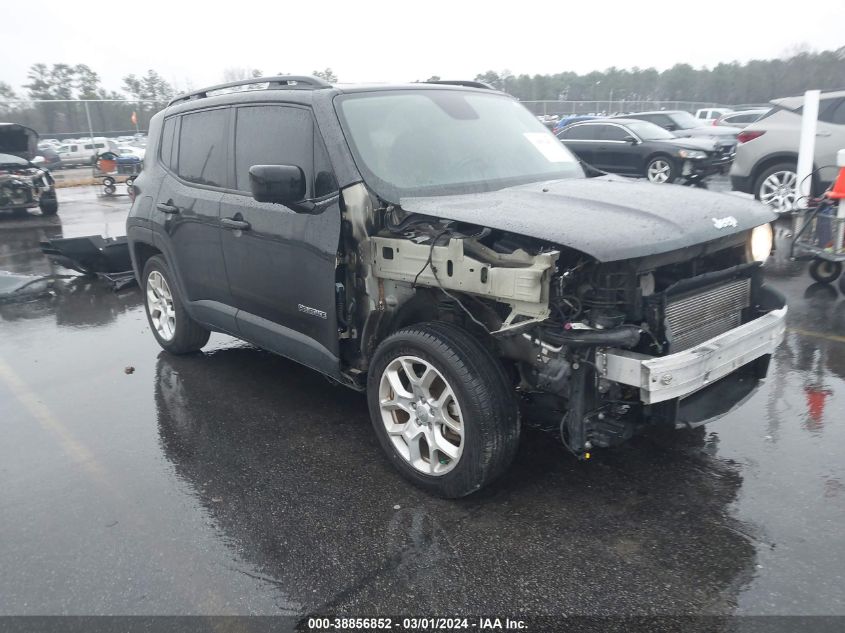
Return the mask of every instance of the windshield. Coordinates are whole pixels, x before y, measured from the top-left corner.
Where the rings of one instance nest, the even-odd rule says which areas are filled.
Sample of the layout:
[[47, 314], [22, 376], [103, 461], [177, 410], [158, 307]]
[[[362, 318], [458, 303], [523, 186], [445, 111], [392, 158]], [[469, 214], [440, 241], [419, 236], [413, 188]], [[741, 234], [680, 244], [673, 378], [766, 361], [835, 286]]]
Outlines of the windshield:
[[688, 112], [675, 112], [668, 115], [675, 123], [679, 129], [689, 129], [702, 126], [700, 121], [699, 121]]
[[667, 140], [676, 138], [673, 134], [657, 125], [650, 122], [642, 121], [627, 123], [626, 126], [643, 140]]
[[350, 94], [339, 97], [338, 111], [357, 164], [367, 182], [385, 200], [397, 203], [404, 196], [443, 195], [495, 190], [523, 183], [583, 176], [583, 172], [573, 155], [552, 135], [550, 131], [519, 103], [506, 96], [454, 90], [409, 90], [403, 91]]

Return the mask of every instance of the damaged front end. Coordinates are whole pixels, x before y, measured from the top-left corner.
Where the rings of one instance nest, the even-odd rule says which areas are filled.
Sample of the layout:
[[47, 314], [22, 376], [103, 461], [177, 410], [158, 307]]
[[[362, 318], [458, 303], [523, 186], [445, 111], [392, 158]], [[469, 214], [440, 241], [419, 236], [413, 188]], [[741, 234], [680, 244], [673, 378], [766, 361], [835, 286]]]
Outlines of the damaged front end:
[[55, 206], [55, 182], [49, 171], [40, 168], [29, 162], [34, 158], [37, 147], [38, 135], [33, 130], [16, 124], [0, 123], [0, 211], [26, 209], [41, 206], [43, 201], [51, 206]]
[[343, 354], [352, 375], [364, 375], [376, 344], [390, 332], [411, 323], [432, 320], [453, 321], [483, 340], [509, 371], [526, 421], [557, 435], [576, 456], [587, 457], [591, 448], [618, 445], [649, 424], [695, 426], [720, 416], [749, 397], [766, 373], [769, 357], [782, 338], [786, 311], [783, 298], [763, 284], [760, 263], [748, 261], [744, 231], [682, 248], [609, 262], [562, 244], [491, 227], [407, 211], [400, 205], [384, 204], [361, 183], [344, 190], [344, 243], [338, 263], [338, 312]]

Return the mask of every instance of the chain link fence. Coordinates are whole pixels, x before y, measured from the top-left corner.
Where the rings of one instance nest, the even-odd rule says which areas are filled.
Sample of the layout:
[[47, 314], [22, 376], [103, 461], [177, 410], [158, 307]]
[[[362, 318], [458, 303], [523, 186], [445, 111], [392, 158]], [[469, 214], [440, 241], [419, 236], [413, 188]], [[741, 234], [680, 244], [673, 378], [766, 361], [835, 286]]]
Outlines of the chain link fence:
[[[138, 132], [145, 133], [148, 129], [151, 117], [166, 106], [166, 102], [139, 100], [8, 100], [0, 102], [0, 120], [21, 124], [36, 130], [42, 138], [66, 139], [87, 137], [91, 135], [108, 137], [133, 134]], [[580, 101], [521, 101], [534, 115], [610, 114], [656, 110], [685, 110], [691, 112], [701, 108], [718, 107], [731, 107], [713, 102], [687, 101], [612, 100]]]
[[166, 107], [166, 102], [139, 100], [7, 100], [0, 102], [0, 121], [20, 124], [34, 129], [42, 138], [71, 139], [91, 136], [108, 137], [145, 133], [148, 129], [150, 120], [154, 114]]
[[698, 109], [720, 107], [730, 108], [732, 106], [711, 102], [686, 101], [613, 100], [596, 101], [522, 101], [521, 103], [537, 116], [544, 115], [576, 115], [626, 113], [650, 111], [655, 110], [683, 110], [693, 113]]

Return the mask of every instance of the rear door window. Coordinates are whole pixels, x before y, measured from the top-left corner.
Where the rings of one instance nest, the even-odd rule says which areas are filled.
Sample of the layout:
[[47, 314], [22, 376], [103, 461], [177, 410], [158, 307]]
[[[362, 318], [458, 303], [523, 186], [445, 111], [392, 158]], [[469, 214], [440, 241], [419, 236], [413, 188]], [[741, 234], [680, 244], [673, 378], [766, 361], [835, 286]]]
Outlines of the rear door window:
[[178, 157], [178, 173], [181, 178], [192, 183], [218, 187], [227, 187], [226, 145], [229, 109], [216, 109], [186, 114], [182, 116]]
[[[239, 191], [250, 192], [249, 168], [254, 165], [295, 165], [302, 168], [306, 176], [306, 198], [315, 190], [311, 182], [314, 172], [314, 151], [313, 118], [310, 110], [298, 107], [269, 105], [267, 106], [245, 106], [238, 108], [235, 135], [235, 175], [236, 187]], [[332, 185], [324, 183], [325, 177], [321, 183], [321, 190]]]
[[594, 140], [598, 139], [598, 129], [600, 126], [589, 124], [585, 125], [578, 125], [566, 128], [559, 134], [560, 138], [567, 140]]

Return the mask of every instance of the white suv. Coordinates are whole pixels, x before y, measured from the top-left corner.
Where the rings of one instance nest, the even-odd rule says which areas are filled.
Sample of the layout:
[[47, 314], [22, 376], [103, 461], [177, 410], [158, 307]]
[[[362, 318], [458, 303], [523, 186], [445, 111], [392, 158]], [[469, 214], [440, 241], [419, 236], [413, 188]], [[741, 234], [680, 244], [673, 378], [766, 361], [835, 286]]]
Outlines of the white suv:
[[[792, 211], [795, 207], [797, 182], [796, 170], [804, 97], [796, 96], [771, 101], [775, 107], [765, 116], [747, 127], [739, 134], [736, 154], [730, 173], [732, 189], [751, 194], [780, 213]], [[845, 91], [822, 93], [819, 111], [814, 160], [813, 191], [819, 193], [829, 186], [837, 175], [836, 156], [838, 150], [845, 148]]]

